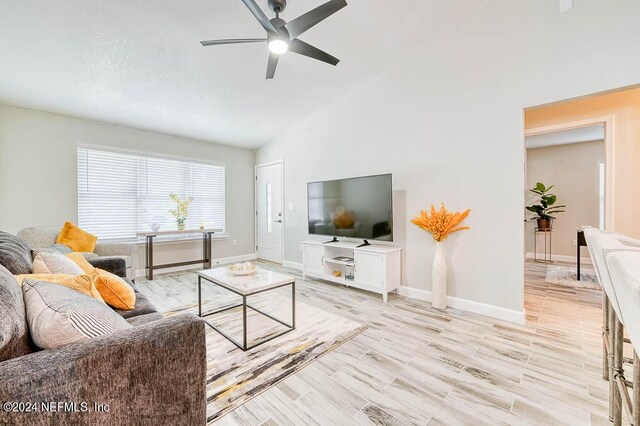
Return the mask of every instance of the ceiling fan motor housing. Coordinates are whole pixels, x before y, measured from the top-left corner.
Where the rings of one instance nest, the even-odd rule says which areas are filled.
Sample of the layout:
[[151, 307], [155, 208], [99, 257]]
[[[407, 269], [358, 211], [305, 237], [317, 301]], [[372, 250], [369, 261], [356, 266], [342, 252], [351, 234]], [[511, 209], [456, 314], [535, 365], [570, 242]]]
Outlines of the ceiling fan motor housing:
[[270, 9], [275, 13], [280, 13], [284, 11], [286, 7], [286, 0], [268, 0], [268, 4]]

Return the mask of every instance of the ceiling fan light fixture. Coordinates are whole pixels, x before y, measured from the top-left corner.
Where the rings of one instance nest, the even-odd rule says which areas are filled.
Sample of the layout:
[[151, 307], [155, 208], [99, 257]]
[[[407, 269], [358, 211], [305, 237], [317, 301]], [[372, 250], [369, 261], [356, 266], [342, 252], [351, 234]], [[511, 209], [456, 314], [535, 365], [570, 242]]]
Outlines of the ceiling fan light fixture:
[[278, 55], [283, 54], [288, 51], [289, 47], [289, 43], [283, 39], [281, 38], [274, 38], [269, 41], [268, 45], [271, 52]]

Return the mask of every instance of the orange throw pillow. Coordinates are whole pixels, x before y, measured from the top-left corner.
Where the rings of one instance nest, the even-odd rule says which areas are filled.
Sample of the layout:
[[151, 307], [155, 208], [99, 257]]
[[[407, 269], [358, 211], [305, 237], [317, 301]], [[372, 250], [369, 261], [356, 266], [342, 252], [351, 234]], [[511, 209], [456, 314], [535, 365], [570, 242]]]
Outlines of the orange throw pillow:
[[114, 274], [110, 273], [99, 268], [95, 268], [91, 277], [95, 286], [105, 302], [109, 305], [117, 309], [130, 310], [135, 309], [135, 304], [136, 296], [132, 287], [123, 279]]
[[56, 243], [65, 245], [76, 252], [93, 252], [98, 238], [95, 236], [83, 230], [70, 222], [65, 222], [63, 227], [57, 238]]
[[95, 268], [81, 253], [74, 252], [65, 255], [71, 260], [79, 267], [83, 270], [84, 273], [90, 275], [94, 272]]
[[47, 274], [23, 274], [15, 276], [19, 284], [22, 285], [24, 280], [28, 278], [39, 281], [48, 282], [58, 284], [77, 291], [86, 295], [94, 298], [104, 303], [104, 301], [94, 284], [92, 278], [88, 275]]

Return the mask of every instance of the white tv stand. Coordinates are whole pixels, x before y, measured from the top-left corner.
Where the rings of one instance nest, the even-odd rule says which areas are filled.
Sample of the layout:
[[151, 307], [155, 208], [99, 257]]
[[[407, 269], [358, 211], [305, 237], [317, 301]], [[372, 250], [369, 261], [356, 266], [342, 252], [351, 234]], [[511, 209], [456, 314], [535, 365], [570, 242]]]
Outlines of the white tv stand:
[[[401, 248], [383, 245], [371, 245], [356, 247], [361, 243], [355, 242], [339, 242], [324, 243], [316, 241], [303, 241], [302, 245], [303, 249], [303, 279], [307, 276], [324, 280], [381, 294], [386, 304], [389, 292], [396, 290], [401, 284]], [[335, 259], [340, 256], [352, 258], [353, 261]], [[346, 273], [352, 273], [353, 279], [346, 279]], [[338, 277], [333, 274], [338, 270], [342, 275]]]

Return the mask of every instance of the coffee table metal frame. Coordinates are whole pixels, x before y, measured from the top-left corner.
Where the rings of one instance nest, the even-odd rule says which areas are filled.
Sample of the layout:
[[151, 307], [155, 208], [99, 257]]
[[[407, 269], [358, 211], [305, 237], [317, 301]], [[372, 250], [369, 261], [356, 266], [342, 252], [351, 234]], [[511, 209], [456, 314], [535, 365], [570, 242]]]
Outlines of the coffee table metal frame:
[[[254, 348], [292, 331], [295, 330], [295, 278], [290, 282], [285, 283], [278, 286], [256, 291], [249, 294], [244, 294], [199, 274], [198, 275], [198, 316], [202, 318], [206, 324], [216, 331], [240, 349], [244, 351]], [[259, 309], [248, 304], [247, 297], [276, 289], [291, 285], [291, 298], [292, 316], [291, 325]], [[242, 297], [242, 303], [208, 312], [204, 314], [202, 312], [202, 299], [201, 292], [202, 278], [208, 282], [216, 285]], [[285, 326], [287, 329], [258, 342], [248, 347], [247, 334], [247, 308], [248, 308]], [[233, 338], [218, 327], [206, 320], [205, 317], [213, 315], [233, 309], [243, 307], [243, 339], [242, 344]]]

